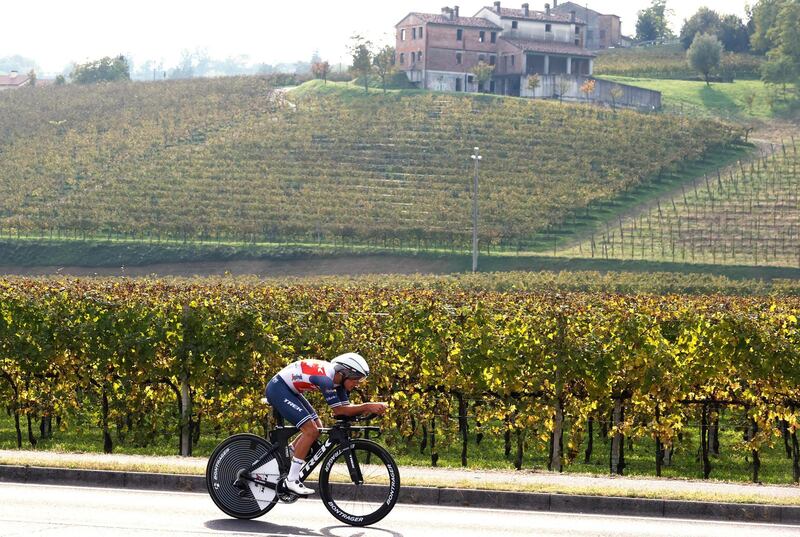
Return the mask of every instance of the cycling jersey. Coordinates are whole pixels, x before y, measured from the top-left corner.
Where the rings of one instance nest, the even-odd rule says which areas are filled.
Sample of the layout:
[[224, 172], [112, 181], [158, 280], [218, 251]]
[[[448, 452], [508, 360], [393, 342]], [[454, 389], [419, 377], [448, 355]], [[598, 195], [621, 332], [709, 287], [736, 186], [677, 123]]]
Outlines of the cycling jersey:
[[317, 388], [323, 395], [329, 406], [333, 408], [344, 405], [349, 404], [349, 398], [344, 386], [334, 386], [333, 379], [335, 373], [334, 366], [329, 362], [318, 360], [301, 360], [288, 365], [276, 374], [268, 384], [265, 393], [268, 402], [284, 417], [299, 427], [307, 421], [319, 418], [313, 408], [302, 394]]
[[334, 367], [331, 363], [320, 360], [300, 360], [288, 365], [275, 375], [281, 378], [294, 393], [301, 395], [305, 392], [317, 389], [321, 392], [329, 406], [333, 408], [349, 403], [349, 399], [346, 391], [342, 385], [335, 386], [333, 380], [335, 373]]

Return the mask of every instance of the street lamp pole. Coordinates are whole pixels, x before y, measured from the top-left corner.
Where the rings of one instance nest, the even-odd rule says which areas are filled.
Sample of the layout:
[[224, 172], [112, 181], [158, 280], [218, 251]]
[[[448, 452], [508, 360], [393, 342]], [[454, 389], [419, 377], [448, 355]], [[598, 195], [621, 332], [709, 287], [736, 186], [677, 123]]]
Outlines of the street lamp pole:
[[473, 225], [472, 246], [472, 271], [473, 273], [477, 271], [478, 252], [478, 173], [479, 163], [482, 159], [478, 147], [474, 147], [474, 154], [470, 155], [474, 163], [473, 197], [472, 204], [472, 221]]

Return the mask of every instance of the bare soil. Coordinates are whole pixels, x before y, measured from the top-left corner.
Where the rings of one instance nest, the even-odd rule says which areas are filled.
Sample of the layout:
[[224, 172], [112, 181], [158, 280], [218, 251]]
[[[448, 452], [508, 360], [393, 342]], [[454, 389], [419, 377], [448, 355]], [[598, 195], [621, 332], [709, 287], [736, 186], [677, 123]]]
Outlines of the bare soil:
[[265, 260], [215, 261], [179, 263], [167, 263], [138, 266], [110, 267], [50, 266], [27, 267], [23, 266], [0, 266], [0, 275], [40, 276], [47, 275], [140, 277], [147, 276], [175, 276], [254, 275], [260, 277], [383, 274], [441, 274], [456, 271], [451, 260], [385, 256], [359, 256], [355, 257], [314, 258], [291, 260]]

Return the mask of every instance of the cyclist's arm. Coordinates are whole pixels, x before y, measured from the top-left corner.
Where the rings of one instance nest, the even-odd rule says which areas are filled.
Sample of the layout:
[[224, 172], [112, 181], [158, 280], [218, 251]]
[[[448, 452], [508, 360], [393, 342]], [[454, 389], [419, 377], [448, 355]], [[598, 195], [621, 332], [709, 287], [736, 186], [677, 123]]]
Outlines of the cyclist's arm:
[[381, 402], [369, 402], [371, 403], [353, 404], [346, 404], [334, 407], [332, 409], [334, 416], [343, 416], [350, 417], [365, 414], [383, 414], [386, 410], [388, 404]]

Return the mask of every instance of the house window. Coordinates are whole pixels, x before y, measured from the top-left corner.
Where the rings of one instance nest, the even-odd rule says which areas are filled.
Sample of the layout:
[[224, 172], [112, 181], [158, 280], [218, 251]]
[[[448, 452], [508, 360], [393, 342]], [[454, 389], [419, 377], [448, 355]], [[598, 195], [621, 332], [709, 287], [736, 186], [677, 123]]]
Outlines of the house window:
[[401, 29], [400, 32], [400, 39], [401, 41], [405, 41], [406, 35], [406, 29]]
[[455, 81], [455, 91], [458, 92], [462, 91], [462, 82], [461, 78], [456, 78]]
[[462, 41], [463, 39], [463, 29], [457, 29], [457, 33], [456, 37], [457, 41]]
[[473, 75], [467, 75], [467, 83], [472, 84], [474, 80], [474, 79]]
[[496, 84], [494, 80], [493, 80], [491, 81], [490, 82], [490, 87], [489, 89], [490, 93], [495, 93], [496, 89]]
[[600, 30], [600, 38], [601, 40], [606, 38], [606, 31], [604, 30]]
[[479, 33], [479, 37], [478, 41], [482, 43], [485, 41], [485, 31], [480, 31]]
[[552, 25], [550, 24], [546, 24], [545, 27], [545, 32], [551, 32], [552, 30]]
[[503, 56], [503, 66], [504, 70], [507, 70], [508, 68], [508, 56]]
[[422, 60], [422, 53], [423, 52], [419, 51], [417, 53], [417, 61], [421, 62]]
[[422, 26], [418, 28], [418, 36], [421, 40], [423, 37], [423, 28]]
[[580, 45], [580, 40], [581, 39], [577, 38], [574, 40], [574, 44], [576, 45]]
[[511, 66], [513, 67], [515, 64], [515, 57], [513, 54], [511, 57]]
[[412, 29], [412, 39], [415, 40], [417, 39], [417, 28], [415, 27], [413, 28]]
[[576, 25], [575, 30], [575, 34], [578, 35], [580, 34], [580, 27]]
[[518, 29], [518, 21], [512, 21], [511, 29]]
[[460, 65], [461, 63], [462, 65], [462, 53], [456, 53], [456, 64]]
[[489, 58], [489, 65], [493, 66], [496, 65], [496, 56], [494, 55], [490, 55]]
[[404, 64], [404, 57], [405, 59], [404, 53], [400, 53], [399, 60], [399, 62], [401, 65]]
[[491, 32], [490, 36], [491, 42], [492, 43], [496, 43], [497, 37], [497, 32]]
[[479, 54], [478, 57], [478, 61], [481, 62], [485, 62], [485, 55], [481, 54]]

